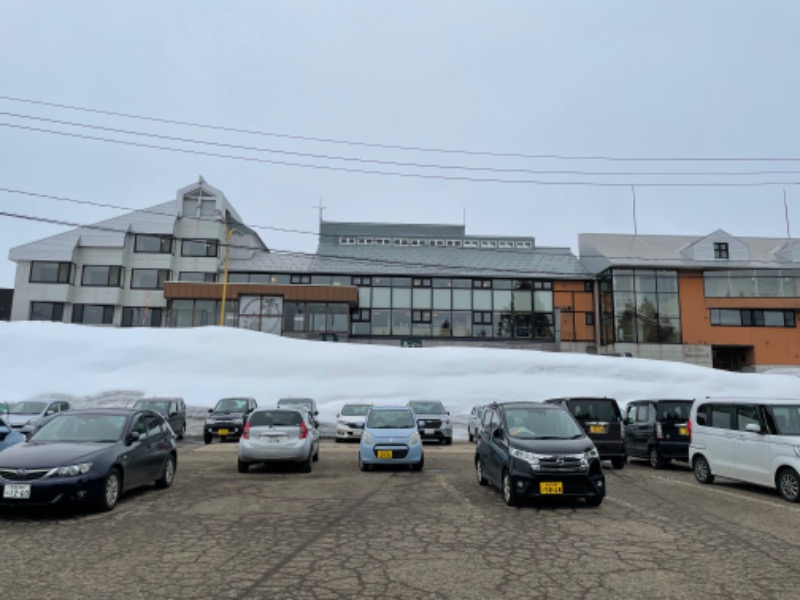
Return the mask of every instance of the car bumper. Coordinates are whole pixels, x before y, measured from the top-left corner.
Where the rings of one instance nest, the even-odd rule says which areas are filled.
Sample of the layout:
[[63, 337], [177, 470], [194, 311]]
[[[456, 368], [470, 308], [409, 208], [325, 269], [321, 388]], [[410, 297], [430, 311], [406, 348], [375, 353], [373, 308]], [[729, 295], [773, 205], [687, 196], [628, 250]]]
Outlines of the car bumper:
[[[529, 498], [603, 498], [606, 492], [605, 477], [602, 471], [592, 471], [579, 473], [571, 472], [534, 472], [529, 468], [518, 468], [511, 471], [512, 478], [516, 493], [522, 497]], [[561, 483], [561, 493], [547, 493], [541, 483]]]
[[627, 454], [625, 442], [621, 440], [592, 440], [602, 460], [610, 460], [616, 458], [622, 458], [627, 457]]
[[662, 458], [687, 462], [689, 458], [689, 444], [688, 440], [684, 442], [666, 441], [659, 441], [657, 445], [659, 453]]
[[418, 430], [423, 441], [442, 441], [446, 439], [452, 439], [453, 435], [452, 431], [452, 427], [448, 428], [437, 428], [433, 429], [429, 428], [421, 428]]
[[206, 424], [204, 427], [204, 433], [216, 437], [223, 437], [232, 436], [237, 437], [241, 435], [244, 426], [240, 424]]
[[[362, 443], [360, 450], [360, 457], [363, 464], [375, 465], [408, 464], [417, 464], [423, 459], [423, 450], [421, 442], [413, 445], [393, 444], [383, 444], [367, 445]], [[392, 458], [378, 458], [378, 452], [385, 452], [392, 451]]]
[[302, 462], [307, 460], [312, 450], [312, 446], [311, 442], [305, 440], [291, 446], [254, 444], [248, 440], [240, 439], [238, 450], [238, 457], [241, 462]]
[[[14, 481], [0, 480], [0, 506], [33, 506], [52, 505], [71, 502], [88, 500], [99, 495], [105, 477], [99, 475], [87, 476], [28, 481]], [[6, 498], [5, 491], [7, 485], [30, 485], [30, 497], [26, 499]]]
[[363, 433], [363, 428], [358, 428], [346, 426], [347, 425], [337, 424], [336, 437], [338, 439], [360, 439]]

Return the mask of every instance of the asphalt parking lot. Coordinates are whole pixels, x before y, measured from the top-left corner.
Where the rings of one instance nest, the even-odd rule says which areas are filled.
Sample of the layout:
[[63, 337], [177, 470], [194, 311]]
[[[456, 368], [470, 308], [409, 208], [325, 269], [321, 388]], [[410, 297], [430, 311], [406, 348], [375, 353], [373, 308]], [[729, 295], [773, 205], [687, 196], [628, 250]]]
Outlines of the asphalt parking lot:
[[473, 444], [457, 443], [449, 447], [427, 446], [425, 472], [385, 470], [362, 473], [357, 468], [357, 445], [325, 442], [310, 476], [291, 468], [254, 468], [246, 476], [236, 473], [236, 443], [201, 446], [189, 440], [181, 445], [176, 485], [165, 491], [146, 489], [128, 494], [111, 514], [87, 514], [74, 510], [19, 510], [0, 512], [0, 592], [7, 599], [148, 598], [334, 599], [345, 598], [795, 598], [800, 580], [800, 506], [785, 503], [775, 492], [736, 483], [697, 484], [688, 468], [679, 465], [659, 472], [633, 461], [622, 471], [607, 470], [609, 496], [599, 509], [568, 501], [508, 509], [495, 489], [478, 486], [473, 474]]

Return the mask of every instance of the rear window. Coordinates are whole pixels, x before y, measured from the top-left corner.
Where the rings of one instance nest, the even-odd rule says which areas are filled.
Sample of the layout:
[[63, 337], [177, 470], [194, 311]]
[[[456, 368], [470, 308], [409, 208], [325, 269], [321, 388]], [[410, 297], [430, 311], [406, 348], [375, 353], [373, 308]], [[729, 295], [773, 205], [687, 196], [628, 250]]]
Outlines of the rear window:
[[576, 399], [570, 401], [569, 408], [572, 413], [577, 419], [587, 421], [596, 421], [611, 422], [621, 420], [621, 415], [618, 406], [615, 400], [609, 399]]
[[302, 420], [301, 414], [295, 411], [260, 411], [252, 414], [249, 420], [251, 426], [299, 426]]
[[659, 402], [657, 408], [657, 420], [662, 421], [686, 421], [689, 419], [691, 410], [692, 402], [686, 401], [688, 402]]

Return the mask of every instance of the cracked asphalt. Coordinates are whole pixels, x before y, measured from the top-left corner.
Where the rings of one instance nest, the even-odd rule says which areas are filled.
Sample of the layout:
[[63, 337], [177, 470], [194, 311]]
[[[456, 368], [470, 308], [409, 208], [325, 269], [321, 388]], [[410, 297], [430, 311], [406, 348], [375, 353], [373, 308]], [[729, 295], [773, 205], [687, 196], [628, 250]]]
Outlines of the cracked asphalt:
[[17, 510], [0, 512], [0, 591], [4, 599], [167, 598], [294, 599], [649, 598], [796, 598], [800, 577], [800, 506], [787, 504], [774, 491], [718, 480], [713, 486], [698, 485], [687, 467], [679, 465], [658, 472], [632, 460], [622, 472], [607, 468], [608, 497], [600, 508], [589, 508], [579, 502], [555, 502], [512, 509], [505, 506], [498, 491], [475, 482], [472, 444], [457, 443], [449, 447], [427, 446], [425, 471], [382, 470], [363, 473], [357, 469], [357, 445], [325, 442], [311, 475], [289, 467], [254, 468], [244, 476], [236, 471], [236, 443], [203, 446], [191, 441], [181, 443], [176, 483], [167, 491], [146, 488], [127, 494], [111, 514], [87, 514], [77, 510]]

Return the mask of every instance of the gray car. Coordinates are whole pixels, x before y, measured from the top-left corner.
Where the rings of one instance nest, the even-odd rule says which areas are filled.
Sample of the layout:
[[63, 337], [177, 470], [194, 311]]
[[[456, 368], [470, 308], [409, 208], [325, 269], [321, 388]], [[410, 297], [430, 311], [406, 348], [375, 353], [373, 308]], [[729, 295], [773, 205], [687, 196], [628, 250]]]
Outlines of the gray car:
[[6, 419], [12, 428], [19, 431], [27, 436], [35, 430], [39, 421], [45, 417], [71, 409], [69, 402], [58, 400], [32, 400], [14, 403], [10, 408]]
[[450, 420], [449, 413], [440, 401], [409, 401], [408, 405], [414, 413], [421, 438], [425, 441], [427, 440], [438, 441], [447, 445], [452, 444], [453, 436], [452, 421]]
[[246, 474], [251, 464], [258, 463], [287, 462], [300, 464], [303, 472], [311, 472], [312, 464], [319, 456], [319, 433], [309, 413], [304, 407], [297, 406], [286, 408], [259, 408], [250, 414], [238, 443], [238, 471]]
[[316, 429], [319, 425], [317, 418], [319, 412], [317, 408], [315, 400], [311, 398], [298, 398], [290, 397], [288, 398], [282, 398], [278, 400], [277, 405], [279, 407], [284, 408], [300, 406], [305, 407], [309, 413]]
[[168, 422], [178, 439], [182, 439], [186, 431], [186, 405], [182, 397], [152, 397], [141, 399], [135, 402], [133, 408], [137, 409], [150, 410], [161, 414]]
[[467, 428], [468, 430], [468, 437], [470, 442], [476, 441], [480, 433], [482, 427], [481, 423], [484, 412], [484, 405], [477, 405], [472, 407], [470, 415], [469, 415]]

